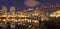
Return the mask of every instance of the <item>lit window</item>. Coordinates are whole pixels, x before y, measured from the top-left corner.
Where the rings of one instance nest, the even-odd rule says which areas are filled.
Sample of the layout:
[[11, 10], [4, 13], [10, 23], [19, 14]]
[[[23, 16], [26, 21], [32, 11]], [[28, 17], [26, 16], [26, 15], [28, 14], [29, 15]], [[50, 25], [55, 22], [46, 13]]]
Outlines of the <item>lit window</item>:
[[27, 22], [31, 23], [33, 21], [31, 19], [27, 19]]

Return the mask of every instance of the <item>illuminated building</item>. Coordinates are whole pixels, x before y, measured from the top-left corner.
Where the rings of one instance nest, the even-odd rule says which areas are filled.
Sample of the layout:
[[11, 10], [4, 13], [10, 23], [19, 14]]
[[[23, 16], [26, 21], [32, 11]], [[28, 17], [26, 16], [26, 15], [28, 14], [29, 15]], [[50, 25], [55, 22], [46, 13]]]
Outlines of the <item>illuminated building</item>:
[[6, 6], [2, 6], [2, 13], [5, 14], [7, 13], [7, 7]]
[[60, 7], [56, 6], [56, 10], [51, 13], [50, 12], [50, 17], [60, 17]]
[[[35, 8], [34, 10], [33, 8], [29, 8], [28, 10], [22, 10], [22, 11], [15, 11], [16, 10], [14, 6], [12, 6], [10, 7], [10, 13], [9, 12], [7, 12], [7, 7], [6, 6], [2, 6], [2, 17], [6, 17], [7, 20], [7, 19], [12, 17], [12, 18], [19, 18], [20, 19], [21, 16], [23, 18], [25, 17], [25, 19], [29, 17], [35, 17], [36, 15], [37, 17], [39, 16], [43, 18], [45, 17], [46, 18], [46, 16], [44, 14], [45, 11], [48, 9], [51, 9], [47, 7], [47, 8]], [[43, 14], [43, 16], [41, 16], [41, 13]], [[43, 10], [46, 9], [46, 10]], [[1, 13], [1, 11], [0, 12]], [[1, 17], [1, 15], [0, 16]], [[43, 17], [43, 16], [45, 16]], [[41, 10], [40, 9], [41, 9]]]
[[13, 14], [15, 13], [15, 8], [16, 7], [12, 6], [10, 8], [10, 13]]
[[53, 12], [50, 14], [50, 17], [60, 17], [60, 10]]
[[12, 6], [11, 5], [10, 10], [11, 17], [15, 17], [15, 8], [16, 7]]
[[[51, 9], [47, 7], [47, 8], [35, 8], [34, 10], [33, 8], [29, 8], [28, 10], [22, 10], [22, 11], [15, 11], [16, 10], [14, 6], [12, 6], [10, 7], [10, 13], [9, 12], [7, 12], [7, 7], [6, 6], [2, 6], [2, 11], [0, 10], [0, 13], [2, 13], [2, 16], [5, 17], [9, 18], [9, 17], [29, 17], [29, 15], [31, 15], [31, 18], [33, 16], [34, 17], [34, 16], [37, 16], [38, 17], [38, 16], [41, 16], [42, 13], [44, 15], [44, 13], [46, 10]], [[51, 8], [53, 8], [51, 7]], [[1, 15], [0, 16], [1, 16]]]
[[[10, 7], [10, 12], [7, 12], [7, 7], [6, 6], [2, 6], [2, 10], [0, 10], [0, 21], [2, 21], [2, 18], [4, 22], [7, 23], [7, 21], [11, 22], [11, 24], [13, 23], [14, 25], [17, 22], [18, 24], [30, 24], [31, 23], [33, 26], [36, 26], [36, 27], [39, 26], [39, 23], [41, 21], [47, 20], [48, 18], [46, 17], [46, 15], [44, 15], [44, 13], [46, 10], [51, 9], [52, 7], [47, 7], [47, 8], [35, 8], [34, 10], [33, 8], [29, 8], [28, 10], [22, 10], [22, 11], [15, 11], [16, 10], [14, 6], [12, 6]], [[59, 13], [60, 11], [56, 11], [56, 15], [55, 15], [56, 17], [60, 16], [60, 13]], [[53, 15], [52, 14], [55, 14], [55, 12], [53, 12], [50, 14], [51, 18]], [[47, 15], [48, 15], [48, 12]], [[58, 15], [59, 14], [59, 15]]]
[[2, 6], [2, 17], [7, 17], [7, 7], [6, 6]]

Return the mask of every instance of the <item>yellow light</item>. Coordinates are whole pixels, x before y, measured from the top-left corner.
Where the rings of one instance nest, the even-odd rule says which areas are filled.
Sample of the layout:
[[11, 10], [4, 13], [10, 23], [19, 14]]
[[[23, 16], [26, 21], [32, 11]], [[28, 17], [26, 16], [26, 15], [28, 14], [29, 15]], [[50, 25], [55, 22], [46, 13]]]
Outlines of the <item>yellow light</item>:
[[20, 15], [17, 16], [20, 17]]
[[60, 11], [56, 11], [51, 14], [50, 13], [50, 17], [60, 17]]
[[35, 23], [40, 21], [37, 20], [34, 21]]
[[6, 21], [4, 18], [3, 21]]
[[14, 19], [11, 19], [12, 22]]
[[18, 21], [21, 21], [19, 18]]
[[10, 17], [10, 15], [7, 16]]
[[32, 15], [34, 16], [38, 16], [38, 14], [36, 13], [34, 14]]
[[17, 22], [17, 20], [14, 21]]
[[55, 17], [57, 15], [50, 15], [50, 17]]
[[3, 17], [7, 17], [7, 15], [3, 15]]
[[21, 17], [28, 17], [25, 15], [21, 15]]
[[25, 21], [27, 20], [26, 18]]
[[14, 15], [11, 15], [11, 17], [14, 17]]

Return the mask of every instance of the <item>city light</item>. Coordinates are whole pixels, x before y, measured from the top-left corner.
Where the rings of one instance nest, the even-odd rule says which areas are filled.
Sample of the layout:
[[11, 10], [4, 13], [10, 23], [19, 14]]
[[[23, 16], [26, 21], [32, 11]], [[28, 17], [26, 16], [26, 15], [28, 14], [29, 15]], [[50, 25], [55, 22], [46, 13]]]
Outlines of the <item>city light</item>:
[[14, 15], [11, 15], [11, 17], [14, 17]]
[[3, 21], [6, 21], [4, 18]]
[[60, 0], [0, 0], [0, 29], [60, 29]]
[[7, 15], [2, 15], [3, 17], [7, 17]]
[[36, 23], [40, 21], [36, 20], [34, 22]]
[[17, 20], [14, 20], [14, 22], [17, 22]]
[[[7, 12], [7, 9], [5, 5], [2, 9], [2, 13], [0, 15], [0, 23], [2, 24], [6, 23], [7, 25], [8, 22], [11, 23], [11, 27], [13, 28], [12, 24], [13, 25], [17, 24], [19, 25], [22, 24], [20, 25], [25, 25], [29, 27], [32, 27], [33, 25], [34, 28], [39, 26], [40, 24], [39, 25], [40, 22], [39, 21], [43, 22], [46, 21], [50, 21], [48, 20], [49, 18], [47, 17], [60, 17], [60, 10], [54, 12], [53, 11], [50, 15], [48, 11], [45, 15], [45, 11], [47, 11], [45, 9], [49, 8], [47, 9], [49, 9], [55, 6], [53, 6], [52, 4], [52, 6], [48, 8], [48, 7], [42, 8], [37, 8], [33, 9], [35, 8], [30, 8], [27, 10], [19, 11], [15, 11], [15, 7], [14, 6], [10, 7], [10, 12]], [[3, 10], [3, 8], [4, 8], [4, 9]], [[45, 10], [43, 10], [43, 9], [44, 9]], [[51, 16], [48, 16], [49, 15]]]
[[18, 21], [21, 21], [19, 18]]
[[11, 19], [11, 21], [14, 21], [16, 19]]
[[11, 17], [9, 14], [8, 17]]
[[50, 17], [60, 17], [60, 10], [58, 11], [56, 11], [51, 14], [50, 13]]

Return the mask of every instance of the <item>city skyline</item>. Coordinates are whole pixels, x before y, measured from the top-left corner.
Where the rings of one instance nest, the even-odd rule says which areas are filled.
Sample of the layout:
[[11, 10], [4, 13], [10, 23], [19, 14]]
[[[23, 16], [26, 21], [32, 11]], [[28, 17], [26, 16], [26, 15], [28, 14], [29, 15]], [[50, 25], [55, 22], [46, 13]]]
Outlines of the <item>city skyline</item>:
[[[49, 7], [53, 5], [54, 6], [58, 6], [56, 5], [60, 6], [60, 0], [0, 0], [0, 11], [2, 7], [4, 4], [7, 8], [8, 12], [10, 11], [10, 7], [13, 6], [15, 7], [16, 11], [27, 10], [30, 8], [35, 8], [39, 7], [37, 8], [45, 7]], [[52, 8], [44, 12], [46, 13], [48, 13], [46, 12], [50, 13], [56, 9], [54, 8]], [[38, 3], [38, 4], [37, 5], [37, 3]]]
[[[52, 5], [48, 7], [41, 7], [40, 9], [38, 6], [37, 8], [28, 8], [28, 9], [23, 9], [23, 10], [20, 10], [18, 11], [15, 6], [10, 6], [8, 11], [8, 7], [4, 5], [1, 6], [2, 7], [0, 11], [3, 10], [4, 13], [6, 11], [6, 13], [10, 13], [10, 10], [12, 13], [13, 11], [19, 12], [19, 11], [24, 12], [25, 11], [26, 12], [26, 11], [31, 11], [31, 10], [34, 10], [36, 9], [40, 11], [43, 11], [43, 12], [41, 12], [41, 14], [44, 13], [45, 16], [48, 13], [49, 14], [52, 13], [52, 12], [57, 10], [56, 8], [59, 8], [60, 7], [59, 5], [57, 6]], [[47, 9], [46, 8], [47, 8]], [[59, 10], [59, 9], [58, 10]], [[12, 11], [11, 11], [12, 10]]]
[[[23, 10], [27, 8], [29, 8], [29, 6], [25, 6], [27, 5], [23, 2], [28, 1], [30, 0], [0, 0], [0, 9], [2, 5], [6, 5], [9, 10], [10, 5], [11, 6], [15, 6], [17, 10]], [[37, 7], [41, 7], [42, 5], [47, 6], [49, 6], [51, 4], [52, 5], [56, 5], [56, 4], [60, 5], [59, 0], [32, 0], [34, 1], [38, 1], [36, 2], [40, 3], [32, 8]]]

